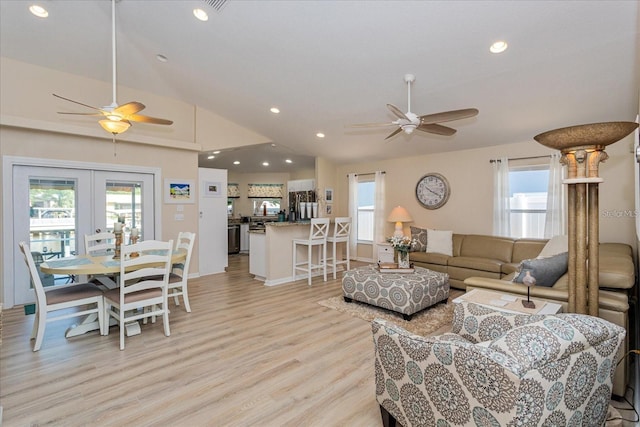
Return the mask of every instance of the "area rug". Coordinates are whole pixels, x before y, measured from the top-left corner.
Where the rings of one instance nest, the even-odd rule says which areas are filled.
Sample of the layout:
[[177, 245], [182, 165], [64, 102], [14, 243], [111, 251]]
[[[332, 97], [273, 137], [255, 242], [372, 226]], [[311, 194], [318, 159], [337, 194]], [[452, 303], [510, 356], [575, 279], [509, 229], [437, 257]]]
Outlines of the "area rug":
[[454, 306], [451, 300], [464, 293], [453, 291], [446, 303], [440, 303], [414, 314], [410, 321], [405, 321], [401, 314], [359, 302], [355, 301], [350, 303], [346, 303], [342, 296], [336, 296], [317, 302], [322, 306], [336, 310], [364, 320], [370, 322], [377, 317], [390, 321], [402, 327], [411, 332], [419, 335], [426, 336], [446, 326], [450, 326], [452, 322]]

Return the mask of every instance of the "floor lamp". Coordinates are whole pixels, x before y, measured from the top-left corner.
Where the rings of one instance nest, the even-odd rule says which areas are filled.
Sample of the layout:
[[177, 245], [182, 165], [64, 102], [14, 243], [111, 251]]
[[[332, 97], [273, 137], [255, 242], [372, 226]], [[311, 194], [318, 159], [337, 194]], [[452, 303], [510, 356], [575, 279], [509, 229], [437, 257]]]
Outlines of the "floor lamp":
[[616, 142], [633, 132], [639, 125], [634, 122], [607, 122], [581, 125], [557, 129], [542, 133], [534, 137], [537, 142], [550, 148], [560, 150], [562, 155], [560, 163], [567, 166], [568, 174], [564, 182], [568, 187], [567, 197], [568, 201], [568, 242], [569, 258], [568, 273], [569, 277], [568, 302], [568, 312], [599, 316], [599, 184], [604, 180], [598, 176], [599, 164], [609, 157], [604, 151], [607, 146]]

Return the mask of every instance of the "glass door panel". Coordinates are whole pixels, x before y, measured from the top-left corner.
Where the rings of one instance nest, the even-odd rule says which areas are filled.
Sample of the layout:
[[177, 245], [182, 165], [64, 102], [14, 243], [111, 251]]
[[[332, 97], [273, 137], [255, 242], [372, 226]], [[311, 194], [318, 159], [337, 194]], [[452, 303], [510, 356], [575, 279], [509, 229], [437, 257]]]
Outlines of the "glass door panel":
[[[95, 171], [95, 193], [102, 196], [97, 196], [96, 203], [96, 214], [95, 221], [96, 227], [105, 230], [113, 230], [114, 223], [119, 221], [124, 223], [124, 229], [127, 236], [132, 228], [137, 228], [142, 239], [153, 239], [155, 235], [154, 226], [154, 178], [152, 174], [136, 173], [121, 173], [115, 174], [102, 171]], [[128, 243], [128, 237], [126, 237], [124, 243]]]
[[[77, 252], [77, 235], [83, 235], [88, 229], [90, 215], [87, 210], [80, 210], [78, 201], [90, 197], [90, 173], [86, 171], [70, 169], [23, 166], [14, 166], [13, 192], [14, 204], [14, 234], [16, 242], [14, 246], [15, 298], [16, 305], [34, 301], [33, 287], [28, 271], [18, 247], [17, 242], [27, 241], [35, 261], [38, 264], [53, 259], [72, 255]], [[57, 286], [65, 284], [71, 279], [67, 276], [54, 276], [42, 273], [40, 277], [44, 286]]]

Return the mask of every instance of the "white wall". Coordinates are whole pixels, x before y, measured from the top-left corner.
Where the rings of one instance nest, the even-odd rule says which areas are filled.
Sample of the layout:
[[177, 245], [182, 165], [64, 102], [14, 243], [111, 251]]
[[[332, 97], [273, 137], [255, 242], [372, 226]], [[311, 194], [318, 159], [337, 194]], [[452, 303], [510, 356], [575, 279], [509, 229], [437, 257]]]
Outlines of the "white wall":
[[[224, 272], [228, 265], [227, 224], [227, 199], [226, 195], [227, 179], [227, 171], [219, 169], [198, 168], [198, 174], [199, 200], [198, 204], [199, 212], [199, 221], [197, 238], [199, 258], [199, 272], [200, 276]], [[204, 185], [208, 183], [219, 183], [220, 196], [208, 197]]]

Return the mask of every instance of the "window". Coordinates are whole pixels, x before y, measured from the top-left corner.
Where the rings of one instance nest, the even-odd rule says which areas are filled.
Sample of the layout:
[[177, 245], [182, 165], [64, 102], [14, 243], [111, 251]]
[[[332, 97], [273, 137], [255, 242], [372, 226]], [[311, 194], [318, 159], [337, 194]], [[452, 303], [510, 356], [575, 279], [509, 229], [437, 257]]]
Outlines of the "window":
[[277, 215], [281, 208], [281, 199], [261, 199], [257, 198], [253, 200], [253, 215], [259, 216], [264, 214], [264, 206], [266, 206], [266, 215]]
[[357, 241], [373, 242], [374, 236], [374, 227], [375, 183], [374, 181], [363, 181], [358, 183], [357, 197], [358, 201], [357, 235]]
[[518, 238], [543, 238], [547, 211], [547, 196], [549, 176], [549, 165], [540, 165], [538, 166], [529, 166], [509, 167], [509, 201], [511, 236]]

